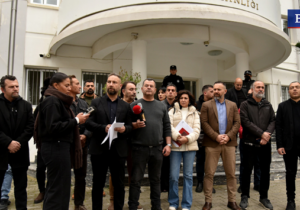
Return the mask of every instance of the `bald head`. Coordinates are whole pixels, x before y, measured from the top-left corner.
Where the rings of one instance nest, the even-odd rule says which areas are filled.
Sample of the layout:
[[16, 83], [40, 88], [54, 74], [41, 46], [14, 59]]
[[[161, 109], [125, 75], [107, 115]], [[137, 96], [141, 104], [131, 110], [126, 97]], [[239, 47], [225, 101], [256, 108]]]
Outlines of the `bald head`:
[[234, 81], [234, 86], [236, 90], [240, 91], [242, 89], [243, 81], [241, 78], [236, 78], [235, 83]]

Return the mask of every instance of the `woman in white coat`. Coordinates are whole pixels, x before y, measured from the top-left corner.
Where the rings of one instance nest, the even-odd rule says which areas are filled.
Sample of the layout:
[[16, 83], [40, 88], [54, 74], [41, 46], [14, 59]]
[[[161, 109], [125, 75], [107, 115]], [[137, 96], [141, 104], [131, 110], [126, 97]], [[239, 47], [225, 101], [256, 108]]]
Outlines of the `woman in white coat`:
[[[183, 193], [182, 200], [181, 204], [182, 210], [189, 210], [192, 205], [192, 198], [193, 176], [193, 164], [198, 146], [197, 140], [199, 136], [200, 132], [200, 121], [199, 114], [195, 107], [195, 99], [191, 92], [187, 90], [183, 90], [178, 92], [177, 98], [174, 103], [174, 107], [169, 111], [169, 114], [172, 132], [172, 151], [170, 155], [170, 168], [169, 191], [169, 210], [173, 210], [177, 209], [179, 205], [178, 186], [178, 182], [180, 171], [181, 160], [183, 160]], [[180, 134], [176, 127], [182, 120], [186, 122], [194, 131], [185, 136]]]

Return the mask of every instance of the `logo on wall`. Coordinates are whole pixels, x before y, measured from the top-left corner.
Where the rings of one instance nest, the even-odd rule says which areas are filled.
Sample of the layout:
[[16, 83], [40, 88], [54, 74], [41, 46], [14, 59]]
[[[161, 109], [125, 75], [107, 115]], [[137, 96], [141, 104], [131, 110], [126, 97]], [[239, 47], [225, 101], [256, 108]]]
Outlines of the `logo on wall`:
[[291, 9], [293, 10], [288, 10], [288, 28], [300, 28], [300, 10], [298, 9]]

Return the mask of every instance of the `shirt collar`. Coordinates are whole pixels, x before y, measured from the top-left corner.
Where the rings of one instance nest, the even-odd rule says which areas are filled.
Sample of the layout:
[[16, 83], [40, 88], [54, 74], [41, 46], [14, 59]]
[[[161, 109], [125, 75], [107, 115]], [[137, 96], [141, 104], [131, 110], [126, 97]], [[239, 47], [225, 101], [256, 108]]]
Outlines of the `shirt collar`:
[[224, 103], [220, 103], [218, 99], [215, 99], [216, 103], [221, 104], [221, 105], [225, 104], [225, 98], [223, 102]]
[[118, 101], [119, 99], [119, 97], [116, 97], [118, 98], [114, 101], [113, 101], [109, 98], [107, 94], [105, 96], [107, 100], [108, 101], [113, 103]]

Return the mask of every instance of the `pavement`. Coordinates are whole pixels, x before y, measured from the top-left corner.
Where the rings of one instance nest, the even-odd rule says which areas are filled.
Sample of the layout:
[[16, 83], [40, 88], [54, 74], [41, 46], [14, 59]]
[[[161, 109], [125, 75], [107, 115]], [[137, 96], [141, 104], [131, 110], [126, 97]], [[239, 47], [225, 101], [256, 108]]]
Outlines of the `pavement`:
[[[274, 210], [284, 210], [286, 207], [286, 190], [285, 180], [279, 180], [277, 181], [272, 181], [270, 187], [269, 194], [269, 198], [274, 207]], [[226, 185], [215, 185], [214, 187], [216, 190], [216, 194], [213, 194], [213, 209], [216, 210], [227, 209], [227, 190]], [[28, 194], [28, 210], [32, 209], [41, 210], [42, 208], [42, 203], [38, 204], [34, 204], [33, 201], [38, 194], [38, 188], [37, 183], [35, 178], [28, 176], [28, 186], [27, 190]], [[253, 190], [253, 185], [251, 185], [251, 189], [250, 194], [251, 198], [249, 198], [249, 206], [246, 210], [257, 210], [264, 209], [259, 203], [259, 193]], [[142, 187], [141, 189], [140, 204], [144, 206], [144, 210], [151, 210], [150, 191], [150, 187]], [[201, 209], [205, 202], [203, 193], [195, 193], [195, 187], [193, 187], [193, 202], [191, 210], [197, 210]], [[92, 210], [91, 195], [91, 188], [87, 187], [86, 192], [86, 196], [85, 205], [88, 210]], [[167, 210], [169, 206], [167, 198], [168, 194], [163, 192], [161, 195], [162, 210]], [[106, 196], [103, 203], [103, 209], [107, 209], [110, 203], [109, 198], [109, 192], [108, 188], [105, 188]], [[11, 210], [17, 209], [15, 207], [13, 192], [14, 194], [14, 189], [12, 184], [12, 189], [9, 195], [12, 203], [8, 209]], [[128, 208], [127, 201], [128, 203], [128, 187], [126, 187], [125, 204], [124, 209], [127, 210]], [[300, 179], [296, 179], [296, 189], [300, 189]], [[296, 205], [300, 206], [300, 196], [296, 196]], [[69, 209], [72, 210], [74, 209], [74, 205], [72, 200], [70, 198], [70, 205]], [[236, 196], [237, 200], [238, 205], [240, 201], [240, 195], [238, 192]], [[182, 196], [182, 187], [179, 187], [180, 201]], [[72, 187], [72, 193], [73, 191], [73, 185]], [[177, 210], [181, 210], [181, 206], [180, 208]]]

